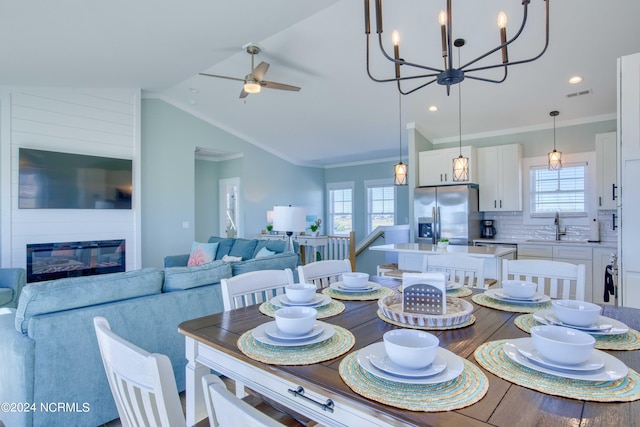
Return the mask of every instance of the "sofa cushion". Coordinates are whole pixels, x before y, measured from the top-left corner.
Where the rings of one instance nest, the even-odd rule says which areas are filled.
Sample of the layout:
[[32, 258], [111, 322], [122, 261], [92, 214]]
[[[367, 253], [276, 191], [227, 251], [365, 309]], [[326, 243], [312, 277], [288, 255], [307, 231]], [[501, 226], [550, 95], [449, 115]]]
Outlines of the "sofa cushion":
[[190, 266], [196, 266], [213, 262], [215, 260], [216, 252], [218, 247], [218, 243], [207, 243], [193, 242], [192, 247], [187, 265]]
[[218, 243], [218, 246], [216, 254], [216, 260], [221, 260], [224, 255], [229, 255], [232, 247], [234, 245], [235, 239], [231, 238], [226, 238], [211, 236], [208, 240], [209, 243]]
[[268, 257], [256, 258], [231, 264], [233, 276], [251, 271], [262, 270], [282, 270], [287, 268], [295, 270], [299, 259], [298, 254], [289, 252], [285, 253], [277, 254]]
[[13, 290], [10, 288], [0, 288], [0, 307], [12, 301], [13, 297]]
[[265, 247], [263, 247], [263, 248], [256, 252], [254, 258], [258, 258], [270, 256], [275, 255], [276, 252], [270, 250]]
[[129, 272], [90, 276], [76, 277], [28, 284], [23, 289], [20, 297], [15, 319], [16, 329], [23, 333], [27, 332], [29, 319], [34, 316], [101, 304], [160, 293], [162, 288], [163, 280], [163, 271], [155, 268], [148, 268]]
[[192, 267], [173, 267], [164, 269], [164, 277], [163, 292], [168, 292], [184, 290], [217, 283], [223, 278], [231, 277], [231, 268], [229, 264], [221, 261], [214, 261], [214, 262]]
[[281, 253], [285, 252], [286, 248], [287, 240], [258, 240], [255, 248], [253, 258], [255, 258], [261, 249], [265, 248], [276, 253]]
[[237, 238], [234, 243], [228, 255], [235, 256], [240, 256], [243, 260], [247, 260], [253, 258], [254, 252], [258, 241], [253, 239], [251, 240], [247, 239]]

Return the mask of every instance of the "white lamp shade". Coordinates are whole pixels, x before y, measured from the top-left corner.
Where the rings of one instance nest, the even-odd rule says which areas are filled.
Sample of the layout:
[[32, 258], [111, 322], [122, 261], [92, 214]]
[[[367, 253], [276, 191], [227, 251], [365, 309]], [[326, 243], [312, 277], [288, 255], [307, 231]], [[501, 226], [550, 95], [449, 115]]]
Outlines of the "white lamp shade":
[[407, 185], [407, 165], [406, 165], [401, 162], [399, 162], [399, 163], [395, 165], [394, 184], [398, 186]]
[[552, 152], [548, 153], [548, 165], [550, 170], [557, 170], [562, 168], [562, 153], [557, 151], [554, 149]]
[[284, 232], [303, 232], [306, 228], [306, 209], [301, 207], [281, 206], [274, 206], [274, 213], [273, 226], [274, 230]]
[[461, 155], [458, 157], [453, 159], [453, 180], [457, 182], [468, 181], [469, 179], [468, 158], [464, 157]]
[[274, 220], [274, 212], [273, 210], [269, 210], [268, 212], [267, 210], [267, 223], [272, 224]]

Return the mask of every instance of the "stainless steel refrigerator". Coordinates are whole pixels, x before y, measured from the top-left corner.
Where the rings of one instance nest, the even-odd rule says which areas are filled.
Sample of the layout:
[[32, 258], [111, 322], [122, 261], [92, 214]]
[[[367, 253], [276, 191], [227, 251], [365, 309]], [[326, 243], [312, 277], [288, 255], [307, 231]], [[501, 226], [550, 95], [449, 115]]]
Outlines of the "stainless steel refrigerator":
[[479, 210], [478, 186], [474, 184], [466, 184], [458, 185], [416, 188], [414, 193], [415, 237], [416, 243], [435, 243], [442, 238], [449, 239], [449, 244], [458, 245], [471, 245], [473, 240], [481, 237], [481, 214]]

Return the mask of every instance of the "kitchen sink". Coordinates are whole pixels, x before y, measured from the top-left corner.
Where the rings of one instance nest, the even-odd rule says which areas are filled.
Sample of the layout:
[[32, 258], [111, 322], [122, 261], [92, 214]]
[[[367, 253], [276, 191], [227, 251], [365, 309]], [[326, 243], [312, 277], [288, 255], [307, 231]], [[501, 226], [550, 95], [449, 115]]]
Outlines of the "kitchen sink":
[[589, 242], [585, 241], [578, 241], [564, 240], [542, 239], [529, 239], [525, 241], [527, 242], [536, 243], [541, 243], [562, 244], [586, 244]]

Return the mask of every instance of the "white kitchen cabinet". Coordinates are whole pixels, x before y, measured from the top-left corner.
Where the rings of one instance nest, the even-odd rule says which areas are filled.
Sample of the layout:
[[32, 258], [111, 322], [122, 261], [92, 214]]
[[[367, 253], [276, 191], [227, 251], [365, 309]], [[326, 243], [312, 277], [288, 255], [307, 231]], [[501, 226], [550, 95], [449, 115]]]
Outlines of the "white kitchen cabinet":
[[476, 151], [475, 147], [465, 146], [461, 148], [453, 148], [420, 152], [418, 156], [419, 180], [419, 186], [426, 186], [456, 184], [453, 178], [453, 160], [461, 154], [465, 157], [469, 158], [469, 183], [476, 183]]
[[617, 185], [617, 145], [616, 132], [608, 132], [610, 133], [596, 134], [596, 166], [598, 205], [598, 209], [615, 210], [617, 207], [618, 186]]
[[522, 170], [521, 165], [522, 147], [519, 143], [499, 146], [477, 148], [477, 173], [479, 188], [479, 211], [522, 211]]
[[592, 280], [593, 284], [592, 295], [592, 302], [599, 304], [609, 304], [611, 305], [615, 304], [615, 299], [613, 295], [609, 295], [609, 302], [604, 302], [604, 282], [606, 266], [610, 264], [612, 255], [617, 254], [617, 250], [613, 249], [598, 248], [594, 248], [593, 251]]

